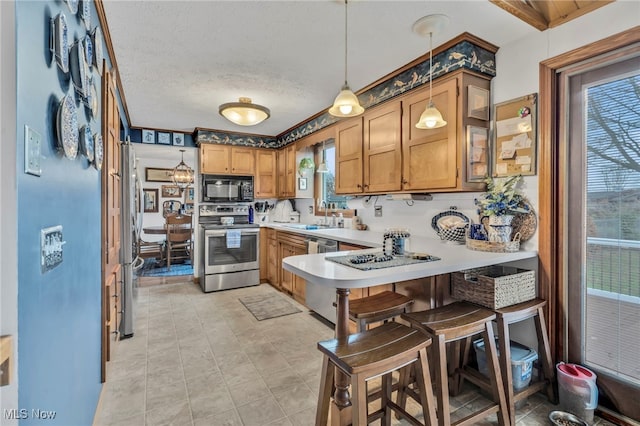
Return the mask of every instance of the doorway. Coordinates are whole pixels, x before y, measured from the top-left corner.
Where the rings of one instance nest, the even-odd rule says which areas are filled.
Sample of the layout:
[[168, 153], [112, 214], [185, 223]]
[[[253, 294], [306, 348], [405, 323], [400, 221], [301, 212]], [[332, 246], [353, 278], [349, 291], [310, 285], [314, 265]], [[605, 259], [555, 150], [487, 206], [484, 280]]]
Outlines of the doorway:
[[540, 234], [541, 291], [553, 302], [555, 359], [583, 364], [597, 373], [601, 405], [634, 419], [640, 419], [640, 408], [635, 400], [640, 391], [640, 370], [636, 361], [640, 345], [640, 293], [640, 219], [637, 213], [640, 203], [640, 106], [640, 31], [636, 28], [541, 63], [541, 171], [540, 216], [549, 222]]

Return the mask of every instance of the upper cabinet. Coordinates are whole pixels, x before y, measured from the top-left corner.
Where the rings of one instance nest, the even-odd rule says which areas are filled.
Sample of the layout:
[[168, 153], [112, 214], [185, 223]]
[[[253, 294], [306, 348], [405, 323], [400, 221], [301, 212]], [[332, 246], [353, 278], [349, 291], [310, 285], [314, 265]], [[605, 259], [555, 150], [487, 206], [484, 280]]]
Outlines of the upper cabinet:
[[255, 149], [248, 147], [240, 147], [225, 145], [204, 143], [200, 145], [201, 173], [207, 174], [226, 174], [249, 175], [254, 175], [255, 171]]
[[275, 150], [259, 149], [256, 152], [255, 190], [255, 198], [275, 198], [277, 195], [277, 171], [276, 167], [277, 157]]
[[448, 125], [435, 129], [419, 129], [414, 127], [429, 101], [429, 87], [421, 88], [367, 110], [363, 116], [341, 121], [336, 128], [336, 194], [348, 194], [403, 192], [451, 192], [484, 190], [484, 182], [467, 180], [467, 159], [466, 132], [469, 125], [488, 128], [488, 120], [467, 117], [467, 91], [469, 85], [489, 90], [490, 79], [464, 71], [457, 71], [433, 83], [432, 97], [434, 104], [442, 114]]
[[457, 79], [452, 79], [434, 86], [432, 99], [435, 105], [442, 114], [448, 125], [435, 129], [417, 129], [415, 125], [424, 111], [429, 101], [429, 90], [422, 90], [402, 100], [403, 115], [402, 120], [402, 154], [403, 162], [402, 173], [403, 177], [402, 189], [406, 191], [444, 189], [455, 189], [457, 185], [458, 163], [458, 138], [457, 95], [458, 83]]
[[278, 195], [279, 198], [294, 198], [296, 195], [296, 188], [295, 184], [296, 174], [296, 144], [292, 143], [279, 150], [277, 156], [277, 163], [278, 177], [277, 181]]

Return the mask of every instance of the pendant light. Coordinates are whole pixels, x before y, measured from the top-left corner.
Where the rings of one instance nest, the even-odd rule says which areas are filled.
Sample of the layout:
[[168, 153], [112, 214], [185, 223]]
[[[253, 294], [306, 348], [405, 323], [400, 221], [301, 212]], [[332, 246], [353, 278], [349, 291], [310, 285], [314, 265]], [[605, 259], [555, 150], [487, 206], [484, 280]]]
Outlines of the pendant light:
[[322, 161], [319, 165], [316, 171], [316, 173], [327, 173], [330, 171], [329, 170], [326, 164], [325, 157], [325, 141], [323, 141], [322, 152]]
[[347, 25], [348, 18], [347, 9], [348, 0], [344, 0], [345, 8], [345, 53], [344, 57], [345, 65], [345, 81], [339, 93], [335, 99], [333, 105], [328, 111], [330, 115], [337, 117], [353, 117], [361, 114], [364, 112], [364, 108], [360, 104], [357, 97], [349, 87], [347, 80], [347, 56], [348, 40], [347, 36], [348, 32]]
[[440, 112], [433, 103], [432, 98], [432, 82], [433, 72], [432, 53], [433, 49], [432, 44], [432, 39], [433, 33], [438, 31], [448, 24], [449, 20], [448, 16], [443, 14], [434, 14], [425, 16], [417, 20], [413, 25], [413, 31], [422, 36], [428, 35], [430, 40], [429, 57], [429, 101], [426, 108], [415, 125], [416, 128], [423, 129], [433, 129], [443, 127], [447, 125]]
[[193, 184], [194, 180], [194, 173], [192, 169], [184, 163], [183, 157], [185, 151], [184, 149], [180, 149], [182, 157], [180, 163], [173, 169], [172, 176], [172, 180], [174, 184], [179, 187], [181, 192], [185, 190], [188, 187]]

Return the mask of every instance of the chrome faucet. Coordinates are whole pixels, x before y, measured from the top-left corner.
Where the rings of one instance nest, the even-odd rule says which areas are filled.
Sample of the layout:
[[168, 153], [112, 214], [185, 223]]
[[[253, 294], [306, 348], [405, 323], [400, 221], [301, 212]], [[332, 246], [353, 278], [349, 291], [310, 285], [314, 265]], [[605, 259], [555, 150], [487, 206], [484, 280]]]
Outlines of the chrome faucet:
[[327, 200], [321, 200], [320, 205], [321, 209], [324, 205], [325, 218], [324, 223], [324, 225], [328, 225], [328, 220], [327, 216], [328, 210], [328, 205], [326, 201]]

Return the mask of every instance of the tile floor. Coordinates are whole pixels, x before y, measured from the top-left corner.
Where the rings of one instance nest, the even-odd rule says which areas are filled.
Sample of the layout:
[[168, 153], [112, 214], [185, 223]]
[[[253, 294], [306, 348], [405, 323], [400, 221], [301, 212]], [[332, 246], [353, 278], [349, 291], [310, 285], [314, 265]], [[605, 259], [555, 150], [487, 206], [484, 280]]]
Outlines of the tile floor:
[[[187, 426], [246, 425], [313, 425], [320, 378], [321, 356], [316, 347], [317, 341], [333, 337], [333, 331], [313, 316], [303, 306], [298, 305], [302, 312], [278, 318], [257, 321], [238, 300], [242, 296], [278, 292], [268, 285], [205, 294], [192, 282], [183, 282], [139, 288], [134, 337], [119, 342], [108, 365], [108, 379], [104, 386], [101, 400], [96, 417], [95, 426], [121, 426], [166, 425]], [[554, 408], [539, 394], [529, 398], [526, 404], [517, 414], [517, 425], [548, 425], [547, 414]], [[485, 399], [470, 388], [451, 401], [455, 418], [462, 418]], [[494, 418], [483, 424], [497, 424]], [[407, 424], [399, 421], [394, 419], [394, 424]], [[408, 411], [418, 410], [417, 404]]]

